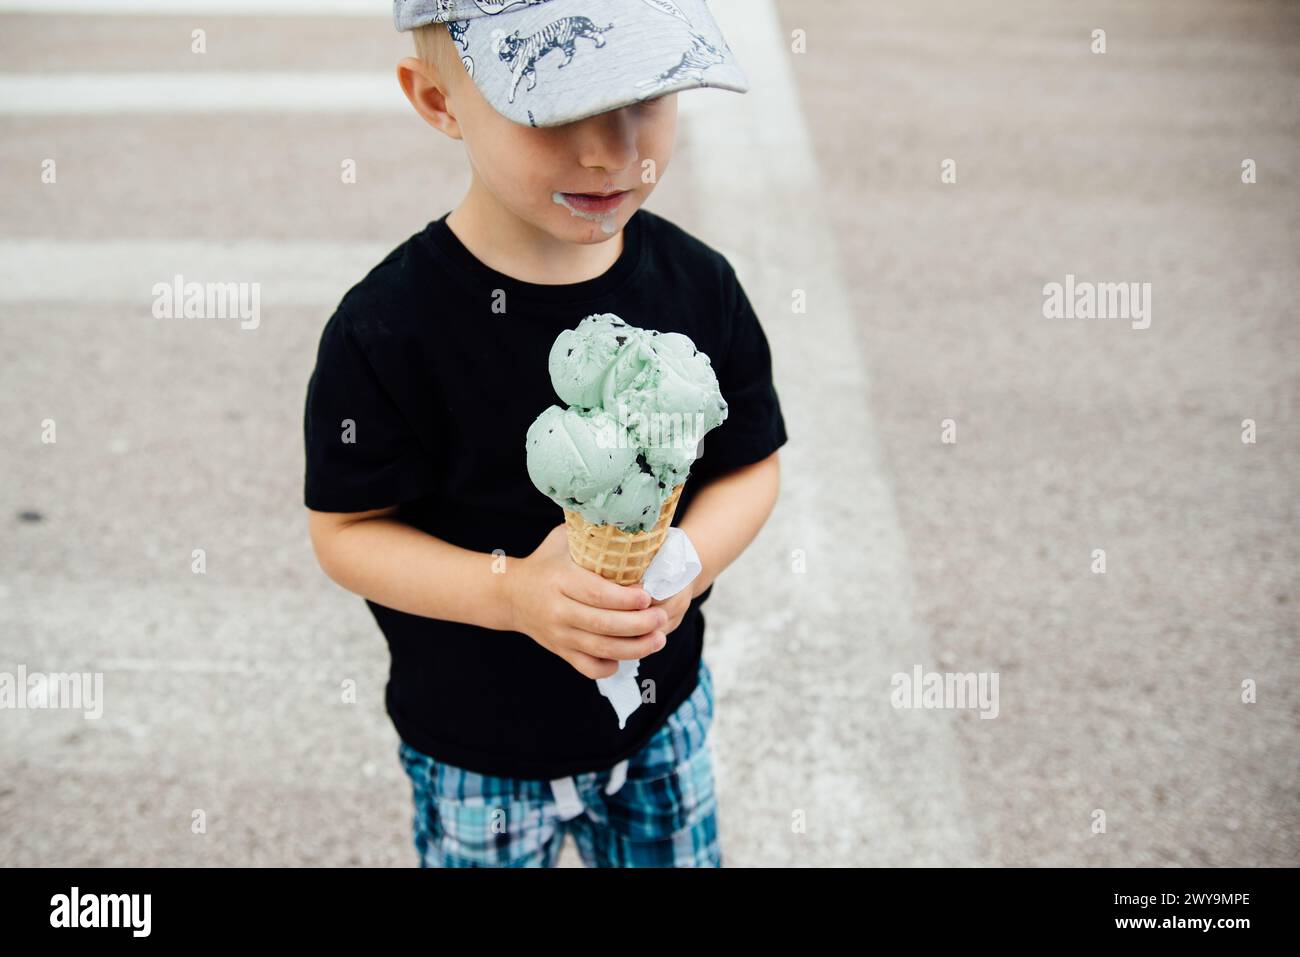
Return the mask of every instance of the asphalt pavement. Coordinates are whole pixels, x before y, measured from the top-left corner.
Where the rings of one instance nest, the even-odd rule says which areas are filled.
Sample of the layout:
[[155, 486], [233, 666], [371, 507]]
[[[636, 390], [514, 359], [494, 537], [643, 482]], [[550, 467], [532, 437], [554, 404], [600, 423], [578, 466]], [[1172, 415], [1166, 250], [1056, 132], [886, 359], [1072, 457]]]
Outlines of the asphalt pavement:
[[[1288, 3], [920, 2], [905, 4], [713, 0], [711, 5], [753, 88], [681, 93], [677, 154], [648, 206], [727, 254], [764, 324], [789, 431], [778, 508], [753, 545], [720, 579], [704, 611], [718, 707], [713, 746], [728, 866], [1295, 865], [1300, 862], [1300, 673], [1296, 616], [1300, 257], [1300, 10]], [[301, 409], [320, 329], [340, 295], [387, 250], [456, 204], [469, 181], [460, 147], [422, 125], [390, 76], [411, 40], [394, 32], [387, 4], [342, 3], [322, 17], [277, 0], [258, 15], [151, 14], [148, 3], [108, 3], [123, 14], [40, 13], [0, 0], [0, 644], [0, 671], [102, 673], [104, 713], [0, 708], [0, 857], [7, 865], [413, 865], [410, 793], [383, 704], [387, 650], [365, 607], [316, 567], [301, 506]], [[177, 274], [257, 279], [264, 313], [256, 330], [230, 320], [156, 320], [149, 288]], [[1142, 293], [1146, 317], [1047, 318], [1045, 285], [1121, 283]], [[996, 707], [901, 707], [894, 686], [916, 672], [982, 679]]]

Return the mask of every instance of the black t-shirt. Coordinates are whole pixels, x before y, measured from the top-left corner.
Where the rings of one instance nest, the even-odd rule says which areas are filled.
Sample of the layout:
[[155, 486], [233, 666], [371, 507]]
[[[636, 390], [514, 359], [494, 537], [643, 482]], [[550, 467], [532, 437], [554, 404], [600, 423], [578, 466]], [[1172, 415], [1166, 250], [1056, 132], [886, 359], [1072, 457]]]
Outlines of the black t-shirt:
[[[727, 421], [704, 436], [673, 520], [679, 525], [697, 491], [716, 475], [766, 458], [788, 438], [771, 376], [768, 342], [731, 266], [723, 256], [657, 214], [639, 208], [624, 228], [624, 248], [613, 266], [595, 279], [560, 286], [522, 282], [494, 270], [474, 257], [440, 217], [402, 243], [348, 292], [325, 325], [305, 400], [305, 505], [316, 511], [349, 512], [401, 505], [396, 517], [458, 546], [487, 553], [500, 549], [509, 558], [527, 556], [563, 518], [563, 511], [532, 485], [526, 470], [525, 434], [537, 414], [560, 401], [550, 385], [547, 358], [555, 337], [590, 314], [612, 312], [636, 327], [686, 334], [710, 357], [729, 408]], [[417, 616], [366, 601], [390, 645], [391, 662], [385, 705], [399, 735], [411, 746], [441, 761], [484, 774], [544, 780], [608, 768], [639, 751], [696, 686], [704, 629], [701, 607], [712, 588], [696, 598], [664, 649], [641, 660], [637, 681], [653, 680], [657, 701], [640, 705], [621, 730], [612, 706], [592, 680], [524, 634]]]

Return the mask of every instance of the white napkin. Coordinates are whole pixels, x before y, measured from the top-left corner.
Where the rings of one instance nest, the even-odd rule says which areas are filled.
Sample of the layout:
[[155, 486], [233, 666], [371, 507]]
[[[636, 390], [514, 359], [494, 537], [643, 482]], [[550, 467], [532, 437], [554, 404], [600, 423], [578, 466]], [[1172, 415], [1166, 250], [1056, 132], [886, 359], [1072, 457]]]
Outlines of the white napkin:
[[701, 561], [686, 532], [679, 527], [673, 526], [668, 529], [663, 543], [643, 576], [642, 587], [656, 600], [662, 600], [677, 593], [697, 577], [702, 570]]
[[[673, 526], [668, 529], [664, 542], [643, 576], [642, 587], [654, 600], [662, 600], [677, 593], [688, 585], [700, 574], [702, 567], [700, 559], [687, 534], [680, 527]], [[610, 677], [595, 679], [600, 693], [609, 699], [618, 717], [620, 730], [625, 727], [626, 719], [641, 705], [641, 692], [637, 679], [639, 659], [620, 659], [616, 673]]]

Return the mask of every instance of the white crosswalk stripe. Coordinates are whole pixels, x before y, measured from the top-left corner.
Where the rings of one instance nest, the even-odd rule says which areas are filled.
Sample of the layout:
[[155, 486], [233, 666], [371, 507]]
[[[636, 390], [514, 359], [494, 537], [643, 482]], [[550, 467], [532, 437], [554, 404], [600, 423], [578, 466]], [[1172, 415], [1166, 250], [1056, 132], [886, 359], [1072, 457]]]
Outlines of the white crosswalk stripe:
[[154, 283], [172, 283], [174, 275], [181, 274], [187, 282], [257, 282], [262, 286], [262, 304], [330, 305], [338, 301], [347, 286], [339, 277], [361, 276], [397, 244], [251, 240], [220, 242], [196, 240], [124, 240], [68, 241], [35, 239], [31, 240], [0, 240], [0, 302], [150, 303]]
[[385, 0], [0, 0], [0, 14], [34, 14], [90, 16], [100, 15], [205, 16], [299, 16], [316, 17], [339, 16], [391, 18], [392, 6]]
[[367, 72], [253, 73], [142, 73], [119, 73], [0, 74], [0, 115], [61, 115], [171, 113], [280, 113], [399, 112], [411, 110], [392, 73]]
[[[706, 90], [679, 97], [679, 111], [698, 162], [691, 167], [698, 204], [710, 222], [727, 224], [715, 243], [731, 260], [768, 334], [792, 448], [783, 449], [782, 501], [758, 540], [729, 572], [733, 580], [756, 583], [745, 589], [720, 589], [712, 605], [706, 655], [730, 701], [722, 710], [715, 754], [735, 754], [745, 773], [720, 772], [723, 824], [744, 864], [771, 864], [802, 859], [837, 865], [968, 865], [975, 859], [972, 832], [959, 781], [950, 712], [901, 715], [888, 705], [889, 676], [930, 660], [927, 636], [911, 614], [912, 586], [902, 532], [875, 439], [865, 372], [853, 358], [861, 350], [833, 238], [816, 205], [823, 191], [775, 6], [746, 0], [715, 0], [711, 6], [753, 86], [743, 97]], [[806, 552], [810, 574], [791, 574], [788, 560], [774, 569], [757, 558], [779, 546]], [[778, 604], [797, 609], [792, 615], [753, 617], [752, 595], [770, 589], [787, 597]], [[860, 495], [851, 502], [827, 497], [824, 475], [856, 474]], [[840, 536], [847, 527], [874, 543], [868, 553], [846, 556]], [[784, 742], [795, 749], [781, 762], [751, 749], [752, 741]], [[825, 433], [824, 409], [835, 409], [836, 428], [852, 442], [808, 441]], [[790, 835], [788, 816], [798, 808], [814, 823], [802, 838]], [[791, 315], [791, 289], [805, 288], [813, 303], [806, 315]], [[861, 620], [846, 614], [843, 596], [868, 592]], [[787, 820], [774, 827], [772, 807], [783, 807]], [[792, 727], [806, 732], [792, 742]]]

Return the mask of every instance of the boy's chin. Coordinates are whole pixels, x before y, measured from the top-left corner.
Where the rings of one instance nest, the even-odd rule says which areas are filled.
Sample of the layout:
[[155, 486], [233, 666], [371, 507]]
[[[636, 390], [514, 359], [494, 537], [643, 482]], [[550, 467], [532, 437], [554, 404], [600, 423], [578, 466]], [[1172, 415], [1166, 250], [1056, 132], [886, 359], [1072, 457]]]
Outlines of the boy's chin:
[[607, 241], [617, 235], [623, 228], [631, 213], [622, 209], [606, 216], [594, 217], [572, 215], [566, 209], [557, 209], [557, 221], [554, 229], [550, 230], [556, 238], [575, 243], [595, 244]]
[[567, 241], [579, 243], [601, 243], [618, 234], [638, 207], [640, 198], [630, 193], [617, 208], [606, 213], [597, 213], [575, 209], [568, 204], [558, 200], [554, 200], [552, 234]]

